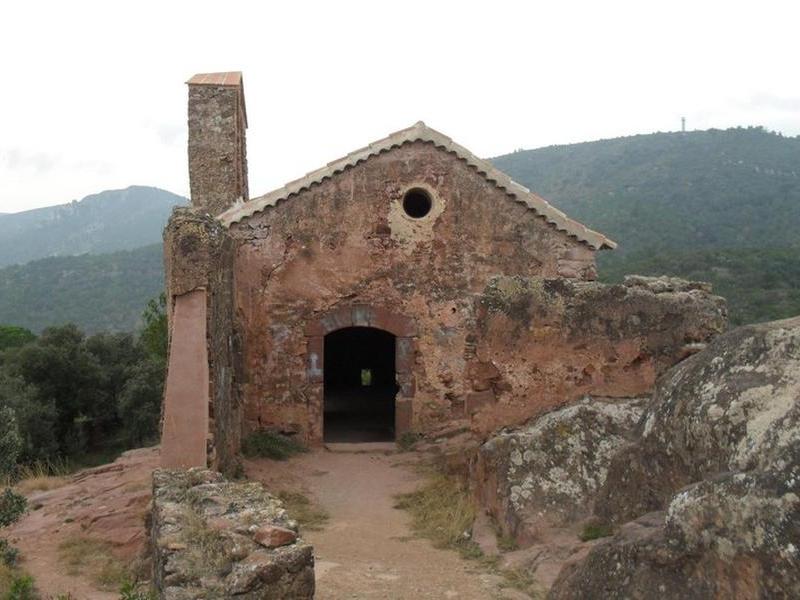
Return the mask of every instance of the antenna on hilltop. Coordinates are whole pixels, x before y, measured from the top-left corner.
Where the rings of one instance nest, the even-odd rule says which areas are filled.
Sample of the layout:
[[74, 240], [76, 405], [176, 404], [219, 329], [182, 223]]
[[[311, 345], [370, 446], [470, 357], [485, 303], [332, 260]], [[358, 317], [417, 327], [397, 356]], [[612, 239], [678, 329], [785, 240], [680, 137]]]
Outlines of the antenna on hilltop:
[[682, 133], [685, 133], [686, 131], [686, 117], [681, 117], [681, 129]]

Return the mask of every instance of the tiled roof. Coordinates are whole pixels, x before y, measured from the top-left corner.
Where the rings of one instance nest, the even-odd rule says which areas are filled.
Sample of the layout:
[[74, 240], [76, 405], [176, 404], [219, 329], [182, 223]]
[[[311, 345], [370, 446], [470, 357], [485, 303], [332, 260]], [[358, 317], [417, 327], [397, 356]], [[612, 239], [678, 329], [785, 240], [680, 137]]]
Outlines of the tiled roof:
[[477, 157], [465, 148], [453, 142], [450, 138], [427, 126], [421, 120], [411, 127], [399, 131], [330, 163], [325, 166], [264, 195], [235, 205], [217, 217], [227, 227], [280, 202], [374, 156], [405, 144], [420, 141], [431, 143], [437, 147], [454, 154], [511, 197], [525, 205], [557, 229], [595, 249], [612, 249], [616, 247], [615, 242], [571, 219], [539, 196], [514, 181], [487, 161]]
[[241, 85], [242, 79], [242, 73], [237, 71], [235, 72], [226, 72], [199, 74], [195, 75], [186, 82], [189, 85], [206, 85], [229, 86], [237, 86]]

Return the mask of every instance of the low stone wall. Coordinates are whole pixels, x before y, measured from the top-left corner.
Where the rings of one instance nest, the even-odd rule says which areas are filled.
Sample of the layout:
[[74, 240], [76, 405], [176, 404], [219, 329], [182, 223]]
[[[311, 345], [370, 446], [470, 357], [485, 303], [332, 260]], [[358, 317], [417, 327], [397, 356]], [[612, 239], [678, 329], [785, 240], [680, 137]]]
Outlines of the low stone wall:
[[243, 600], [300, 600], [313, 598], [315, 589], [313, 547], [298, 537], [296, 523], [289, 518], [280, 501], [267, 493], [260, 483], [242, 483], [228, 482], [218, 473], [203, 469], [192, 469], [187, 471], [157, 470], [153, 477], [153, 506], [150, 532], [154, 565], [154, 582], [160, 598], [166, 600], [184, 600], [204, 598], [239, 598]]

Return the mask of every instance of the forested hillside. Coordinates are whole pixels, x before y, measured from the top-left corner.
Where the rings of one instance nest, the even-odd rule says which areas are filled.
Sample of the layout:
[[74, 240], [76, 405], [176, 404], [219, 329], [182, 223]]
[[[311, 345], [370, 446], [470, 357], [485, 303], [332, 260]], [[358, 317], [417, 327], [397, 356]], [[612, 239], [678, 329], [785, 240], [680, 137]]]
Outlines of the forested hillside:
[[756, 127], [679, 133], [660, 133], [517, 152], [492, 159], [495, 164], [515, 179], [535, 191], [574, 218], [602, 232], [619, 243], [617, 251], [602, 253], [599, 262], [601, 279], [618, 280], [623, 273], [668, 274], [711, 281], [718, 292], [728, 297], [734, 324], [785, 317], [800, 312], [800, 279], [793, 259], [800, 251], [800, 138], [787, 138]]
[[41, 259], [24, 265], [14, 265], [0, 269], [0, 323], [12, 324], [24, 327], [38, 333], [45, 327], [71, 322], [77, 324], [87, 333], [132, 331], [138, 326], [141, 314], [148, 301], [163, 292], [163, 269], [161, 244], [153, 244], [136, 250], [97, 255], [87, 255]]
[[157, 188], [138, 186], [132, 186], [122, 190], [108, 190], [71, 203], [10, 214], [0, 214], [0, 267], [53, 256], [72, 256], [87, 253], [96, 254], [132, 249], [159, 242], [163, 227], [173, 207], [188, 202], [185, 198]]
[[[617, 240], [619, 249], [599, 254], [600, 276], [607, 281], [620, 281], [624, 273], [668, 274], [713, 282], [716, 291], [729, 299], [733, 324], [781, 318], [800, 313], [800, 194], [800, 139], [784, 137], [756, 128], [679, 133], [662, 133], [517, 152], [492, 159], [499, 167], [573, 217]], [[103, 192], [74, 204], [0, 216], [0, 265], [26, 260], [26, 256], [85, 253], [89, 255], [50, 258], [0, 269], [0, 323], [18, 324], [37, 332], [48, 326], [72, 321], [88, 332], [133, 330], [147, 301], [163, 289], [163, 272], [160, 243], [130, 251], [102, 254], [109, 249], [159, 241], [171, 207], [186, 200], [157, 188], [132, 187], [122, 191]]]

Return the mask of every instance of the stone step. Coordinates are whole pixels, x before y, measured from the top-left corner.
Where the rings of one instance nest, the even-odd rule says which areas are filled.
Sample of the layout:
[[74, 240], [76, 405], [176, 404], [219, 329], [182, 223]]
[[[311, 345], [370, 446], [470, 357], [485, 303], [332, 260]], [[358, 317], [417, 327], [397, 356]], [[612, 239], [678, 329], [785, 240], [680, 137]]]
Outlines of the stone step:
[[336, 442], [338, 443], [325, 443], [324, 446], [327, 451], [345, 453], [396, 453], [400, 451], [395, 442], [374, 442], [352, 443]]

